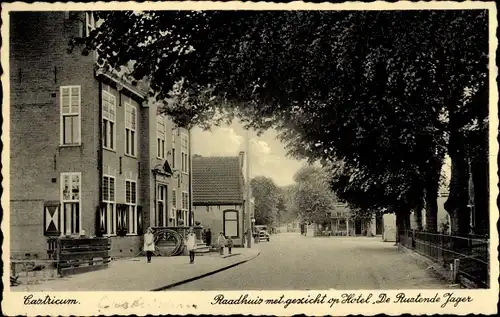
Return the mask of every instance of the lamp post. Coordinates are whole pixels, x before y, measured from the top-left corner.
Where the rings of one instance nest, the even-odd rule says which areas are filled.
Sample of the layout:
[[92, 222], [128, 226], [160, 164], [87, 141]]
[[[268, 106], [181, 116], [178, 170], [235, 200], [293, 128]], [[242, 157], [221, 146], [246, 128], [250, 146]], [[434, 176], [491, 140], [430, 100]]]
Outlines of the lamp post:
[[252, 233], [251, 236], [250, 241], [253, 236], [253, 230], [255, 222], [255, 218], [251, 218], [251, 221], [250, 230], [251, 228], [250, 232]]
[[249, 133], [247, 129], [246, 132], [245, 142], [246, 152], [246, 197], [245, 204], [246, 202], [245, 210], [247, 211], [248, 223], [250, 228], [248, 230], [247, 247], [251, 249], [252, 241], [252, 224], [251, 226], [252, 221], [250, 209], [251, 188], [250, 181], [250, 162], [249, 158], [250, 156]]

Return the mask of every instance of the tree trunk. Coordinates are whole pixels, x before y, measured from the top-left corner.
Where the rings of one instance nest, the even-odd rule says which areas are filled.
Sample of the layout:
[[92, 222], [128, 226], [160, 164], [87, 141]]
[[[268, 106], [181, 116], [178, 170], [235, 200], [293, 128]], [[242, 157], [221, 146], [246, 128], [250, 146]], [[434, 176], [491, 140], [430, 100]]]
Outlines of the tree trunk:
[[416, 227], [415, 229], [419, 231], [420, 231], [423, 229], [422, 220], [422, 209], [424, 208], [423, 203], [423, 199], [417, 206], [414, 213], [415, 217]]
[[428, 182], [425, 192], [426, 229], [429, 232], [433, 232], [433, 233], [437, 232], [437, 219], [438, 209], [437, 202], [439, 186], [439, 180], [433, 180]]
[[400, 243], [400, 231], [402, 227], [402, 216], [399, 212], [395, 212], [396, 220], [396, 243]]
[[476, 158], [473, 159], [472, 164], [472, 177], [474, 189], [474, 198], [473, 202], [474, 206], [475, 222], [474, 230], [476, 234], [485, 235], [489, 233], [489, 173], [488, 150], [486, 147], [483, 151], [478, 151]]
[[468, 178], [469, 174], [468, 170], [468, 166], [465, 155], [454, 155], [452, 158], [451, 178], [450, 185], [450, 193], [444, 207], [450, 216], [451, 222], [451, 231], [452, 235], [465, 236], [469, 234], [470, 226], [470, 214], [468, 206], [467, 208], [468, 200]]
[[401, 243], [401, 236], [405, 235], [407, 230], [410, 230], [411, 227], [410, 222], [410, 213], [408, 209], [402, 208], [400, 208], [395, 211], [396, 217], [396, 243]]

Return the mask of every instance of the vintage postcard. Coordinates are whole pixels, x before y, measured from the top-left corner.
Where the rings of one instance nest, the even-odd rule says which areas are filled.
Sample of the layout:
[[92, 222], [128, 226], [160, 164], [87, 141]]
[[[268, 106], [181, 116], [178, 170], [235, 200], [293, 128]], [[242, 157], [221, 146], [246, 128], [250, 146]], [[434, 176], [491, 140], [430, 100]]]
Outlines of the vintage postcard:
[[434, 2], [256, 3], [199, 1], [187, 2], [6, 3], [2, 5], [2, 174], [3, 291], [1, 312], [6, 315], [129, 315], [186, 314], [315, 315], [490, 314], [497, 313], [499, 264], [498, 259], [498, 166], [497, 9], [494, 2]]

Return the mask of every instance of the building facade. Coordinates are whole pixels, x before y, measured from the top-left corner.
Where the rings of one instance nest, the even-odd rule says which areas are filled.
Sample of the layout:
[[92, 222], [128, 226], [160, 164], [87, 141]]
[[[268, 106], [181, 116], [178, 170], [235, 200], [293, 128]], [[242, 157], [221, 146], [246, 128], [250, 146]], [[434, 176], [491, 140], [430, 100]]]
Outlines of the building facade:
[[212, 241], [216, 241], [217, 236], [221, 231], [226, 237], [231, 236], [235, 246], [242, 246], [244, 243], [244, 237], [245, 227], [248, 228], [248, 222], [245, 218], [244, 203], [244, 192], [245, 184], [242, 170], [244, 165], [244, 155], [242, 151], [239, 156], [231, 157], [203, 157], [195, 155], [193, 158], [193, 203], [194, 217], [195, 221], [200, 223], [206, 229], [211, 229], [212, 235]]
[[10, 14], [10, 152], [11, 252], [46, 254], [48, 238], [63, 235], [108, 236], [112, 238], [112, 256], [130, 256], [141, 252], [143, 230], [148, 226], [175, 226], [188, 223], [190, 207], [190, 193], [189, 131], [174, 127], [170, 119], [160, 115], [155, 104], [148, 102], [146, 91], [121, 79], [119, 74], [102, 71], [96, 64], [96, 54], [83, 56], [77, 47], [73, 53], [67, 53], [69, 40], [85, 36], [96, 26], [92, 12], [14, 12]]

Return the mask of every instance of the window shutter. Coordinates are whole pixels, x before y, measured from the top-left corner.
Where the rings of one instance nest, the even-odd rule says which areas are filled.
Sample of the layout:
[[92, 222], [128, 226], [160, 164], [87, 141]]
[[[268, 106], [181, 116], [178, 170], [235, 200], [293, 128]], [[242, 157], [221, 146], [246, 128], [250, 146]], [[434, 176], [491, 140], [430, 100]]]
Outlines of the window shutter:
[[125, 236], [128, 231], [128, 206], [127, 206], [122, 209], [122, 236]]
[[118, 236], [122, 235], [122, 230], [123, 226], [122, 221], [122, 209], [121, 205], [118, 205], [117, 208], [117, 234]]
[[142, 235], [143, 233], [143, 210], [142, 206], [137, 206], [137, 233], [138, 235]]
[[98, 208], [98, 226], [97, 231], [96, 231], [99, 236], [101, 236], [106, 233], [107, 233], [107, 204], [102, 202]]
[[117, 205], [117, 235], [120, 236], [125, 236], [127, 232], [126, 219], [127, 206], [122, 204], [118, 204], [120, 205]]
[[48, 201], [44, 203], [44, 236], [60, 236], [60, 203], [57, 201]]

